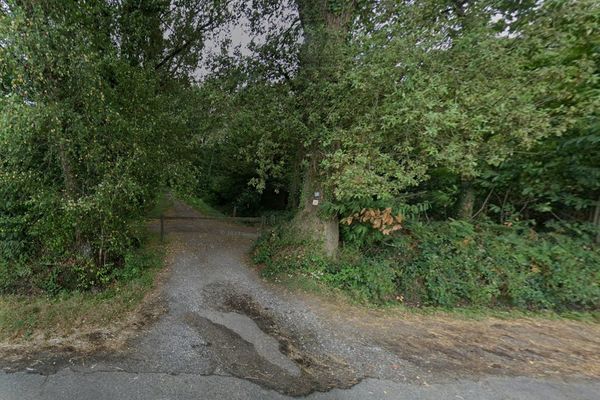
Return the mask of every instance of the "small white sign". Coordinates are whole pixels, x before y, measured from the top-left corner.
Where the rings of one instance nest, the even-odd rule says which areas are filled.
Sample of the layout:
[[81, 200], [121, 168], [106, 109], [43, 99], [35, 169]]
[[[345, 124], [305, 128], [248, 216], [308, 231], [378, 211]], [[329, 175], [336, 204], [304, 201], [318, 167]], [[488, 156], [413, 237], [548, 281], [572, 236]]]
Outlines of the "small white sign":
[[320, 200], [314, 199], [312, 203], [314, 205], [312, 206], [316, 206], [319, 205], [319, 201]]
[[314, 195], [315, 198], [319, 198], [320, 196], [320, 192], [315, 192]]

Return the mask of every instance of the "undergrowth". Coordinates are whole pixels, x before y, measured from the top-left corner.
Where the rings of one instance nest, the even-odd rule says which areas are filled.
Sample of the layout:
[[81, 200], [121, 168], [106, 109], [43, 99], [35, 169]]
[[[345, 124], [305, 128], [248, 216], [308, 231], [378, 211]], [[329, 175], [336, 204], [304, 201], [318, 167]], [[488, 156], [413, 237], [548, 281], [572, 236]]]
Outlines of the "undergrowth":
[[348, 232], [343, 232], [345, 242], [336, 261], [323, 257], [318, 245], [297, 237], [288, 229], [279, 227], [261, 237], [255, 246], [254, 261], [263, 265], [262, 274], [270, 278], [285, 273], [302, 275], [328, 286], [341, 289], [360, 301], [382, 304], [401, 303], [409, 307], [476, 308], [513, 309], [527, 311], [549, 310], [559, 312], [599, 310], [600, 306], [600, 253], [586, 241], [555, 233], [538, 233], [526, 227], [509, 227], [483, 223], [478, 225], [457, 221], [424, 224], [413, 222], [403, 232], [387, 238], [380, 237], [356, 243]]
[[[161, 193], [154, 197], [153, 202], [148, 204], [144, 214], [127, 223], [128, 239], [115, 241], [108, 239], [100, 246], [101, 251], [95, 251], [90, 243], [82, 242], [78, 249], [64, 252], [59, 259], [50, 254], [41, 254], [35, 257], [0, 258], [0, 294], [29, 295], [38, 295], [42, 294], [54, 296], [67, 292], [101, 291], [107, 289], [116, 282], [135, 276], [136, 272], [133, 266], [137, 264], [134, 260], [149, 240], [147, 229], [147, 218], [157, 218], [168, 208], [172, 205], [171, 197]], [[111, 233], [106, 237], [111, 237]]]
[[11, 340], [25, 340], [40, 335], [47, 337], [56, 337], [68, 335], [77, 329], [84, 328], [88, 330], [96, 328], [104, 328], [137, 306], [152, 287], [157, 273], [163, 266], [164, 250], [155, 236], [145, 238], [142, 248], [127, 253], [123, 267], [118, 270], [112, 283], [101, 291], [61, 291], [55, 294], [19, 295], [7, 294], [0, 296], [0, 341]]
[[220, 217], [224, 216], [224, 214], [210, 205], [205, 201], [203, 199], [190, 194], [181, 191], [177, 193], [177, 197], [200, 213], [206, 216], [215, 217]]
[[[135, 241], [124, 252], [118, 263], [108, 263], [101, 268], [83, 260], [72, 259], [68, 264], [46, 264], [25, 259], [21, 262], [0, 262], [0, 341], [10, 341], [27, 339], [35, 336], [54, 337], [65, 336], [80, 328], [90, 329], [106, 327], [139, 304], [146, 294], [153, 286], [156, 275], [163, 265], [164, 255], [164, 248], [157, 235], [149, 232], [144, 221], [137, 221]], [[147, 211], [148, 218], [156, 218], [172, 205], [171, 197], [164, 194], [158, 196], [153, 208]]]

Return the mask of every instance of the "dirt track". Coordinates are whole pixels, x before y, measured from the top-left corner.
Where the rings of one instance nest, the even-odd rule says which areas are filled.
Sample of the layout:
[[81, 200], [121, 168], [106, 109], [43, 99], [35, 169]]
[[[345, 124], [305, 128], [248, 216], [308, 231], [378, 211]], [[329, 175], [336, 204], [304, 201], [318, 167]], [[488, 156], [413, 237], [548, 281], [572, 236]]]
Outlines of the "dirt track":
[[[56, 350], [48, 347], [43, 353], [33, 353], [19, 360], [5, 358], [0, 364], [10, 375], [0, 375], [0, 399], [4, 400], [1, 389], [11, 387], [11, 379], [22, 380], [33, 372], [58, 381], [101, 372], [97, 384], [124, 374], [143, 380], [151, 376], [162, 376], [173, 385], [173, 393], [178, 393], [175, 376], [193, 376], [191, 385], [207, 384], [226, 398], [256, 398], [235, 396], [230, 387], [212, 386], [215, 376], [235, 380], [238, 393], [262, 393], [260, 398], [327, 392], [334, 388], [347, 389], [343, 397], [358, 396], [373, 385], [397, 389], [406, 384], [416, 393], [435, 386], [442, 393], [451, 393], [460, 384], [477, 394], [482, 384], [501, 385], [482, 398], [494, 398], [516, 390], [524, 378], [529, 386], [540, 385], [539, 398], [591, 398], [600, 386], [600, 327], [596, 324], [538, 320], [460, 320], [442, 316], [424, 316], [366, 309], [305, 294], [292, 293], [263, 281], [245, 260], [256, 234], [256, 229], [217, 221], [177, 220], [167, 222], [169, 245], [168, 270], [160, 289], [141, 310], [148, 316], [135, 319], [137, 327], [122, 328], [113, 334], [90, 332], [79, 338], [78, 346]], [[191, 216], [197, 213], [177, 201], [171, 215]], [[56, 387], [68, 394], [77, 384], [63, 382]], [[519, 391], [506, 398], [519, 398]], [[93, 352], [83, 352], [87, 343]], [[98, 395], [83, 398], [111, 398]]]

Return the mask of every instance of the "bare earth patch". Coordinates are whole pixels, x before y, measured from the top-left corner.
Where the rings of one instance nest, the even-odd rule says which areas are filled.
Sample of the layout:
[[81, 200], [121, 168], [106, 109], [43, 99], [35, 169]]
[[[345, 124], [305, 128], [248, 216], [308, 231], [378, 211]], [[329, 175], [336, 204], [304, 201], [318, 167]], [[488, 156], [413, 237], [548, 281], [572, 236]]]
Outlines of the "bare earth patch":
[[465, 376], [498, 375], [523, 375], [539, 377], [562, 376], [600, 377], [600, 324], [567, 320], [555, 320], [539, 318], [525, 318], [511, 319], [485, 318], [478, 320], [459, 318], [442, 314], [420, 315], [400, 310], [376, 310], [350, 304], [340, 300], [325, 299], [318, 295], [303, 293], [303, 300], [308, 303], [313, 311], [338, 328], [338, 332], [349, 332], [375, 344], [433, 373], [448, 371]]

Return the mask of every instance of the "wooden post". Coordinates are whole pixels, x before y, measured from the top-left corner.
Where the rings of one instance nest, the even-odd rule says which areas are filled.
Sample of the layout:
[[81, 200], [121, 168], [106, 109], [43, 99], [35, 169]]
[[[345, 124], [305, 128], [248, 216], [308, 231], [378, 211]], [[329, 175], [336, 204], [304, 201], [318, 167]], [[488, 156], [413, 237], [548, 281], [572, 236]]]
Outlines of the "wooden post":
[[597, 230], [595, 241], [596, 244], [600, 245], [600, 197], [599, 197], [596, 204], [593, 219], [592, 221], [593, 225]]
[[164, 240], [164, 217], [161, 213], [160, 220], [160, 239], [162, 243]]
[[263, 214], [263, 216], [261, 216], [261, 223], [260, 227], [261, 233], [264, 229], [266, 224], [266, 218]]
[[233, 213], [232, 215], [235, 219], [237, 211], [237, 206], [234, 206], [233, 209]]

